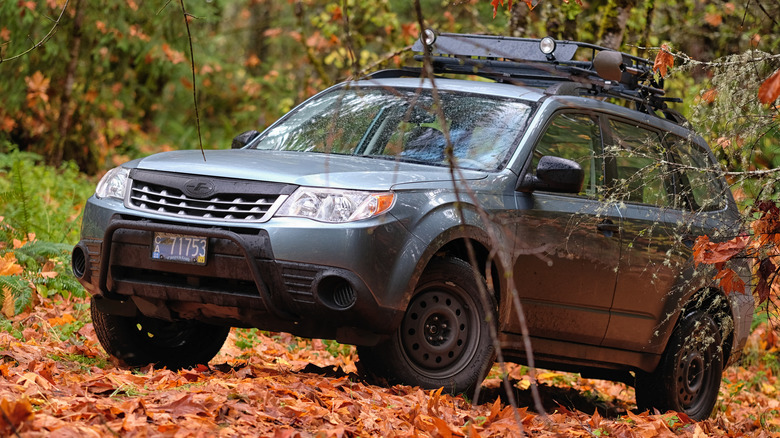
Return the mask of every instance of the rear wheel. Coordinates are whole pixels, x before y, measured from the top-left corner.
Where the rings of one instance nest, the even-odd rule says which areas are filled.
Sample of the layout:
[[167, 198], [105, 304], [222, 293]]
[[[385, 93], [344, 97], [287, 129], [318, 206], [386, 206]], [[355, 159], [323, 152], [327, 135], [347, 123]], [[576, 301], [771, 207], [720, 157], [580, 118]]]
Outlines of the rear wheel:
[[447, 258], [432, 262], [420, 279], [398, 330], [388, 341], [373, 347], [359, 347], [358, 352], [363, 370], [390, 383], [401, 383], [415, 385], [428, 389], [443, 387], [451, 393], [467, 392], [474, 389], [482, 380], [489, 370], [495, 358], [495, 351], [491, 337], [488, 316], [496, 306], [493, 297], [488, 298], [489, 311], [481, 297], [477, 281], [484, 281], [476, 275], [470, 265], [459, 259]]
[[141, 366], [152, 363], [172, 369], [185, 368], [208, 363], [220, 350], [229, 333], [230, 327], [217, 326], [190, 320], [171, 322], [144, 316], [128, 317], [109, 314], [102, 311], [93, 302], [91, 309], [93, 325], [99, 341], [107, 353], [123, 361], [130, 366]]
[[652, 373], [641, 373], [637, 375], [636, 395], [638, 409], [643, 410], [655, 408], [662, 412], [670, 410], [681, 412], [696, 420], [708, 419], [717, 400], [723, 368], [723, 351], [721, 334], [712, 316], [702, 310], [697, 310], [684, 317], [678, 324], [670, 339], [665, 352], [657, 369]]

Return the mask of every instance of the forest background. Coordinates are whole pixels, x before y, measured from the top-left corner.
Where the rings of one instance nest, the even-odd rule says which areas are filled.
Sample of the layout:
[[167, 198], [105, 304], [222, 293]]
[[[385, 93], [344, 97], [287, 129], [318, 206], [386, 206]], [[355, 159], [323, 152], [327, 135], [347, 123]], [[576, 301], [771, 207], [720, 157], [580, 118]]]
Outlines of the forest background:
[[[653, 59], [664, 43], [675, 57], [665, 85], [669, 96], [683, 97], [683, 104], [673, 104], [705, 138], [726, 170], [736, 197], [748, 219], [757, 218], [754, 208], [762, 201], [777, 202], [780, 159], [780, 107], [777, 100], [759, 101], [759, 88], [773, 96], [780, 84], [780, 24], [780, 0], [719, 1], [677, 0], [658, 2], [654, 0], [534, 1], [508, 3], [498, 0], [420, 1], [420, 18], [413, 2], [396, 0], [291, 1], [251, 0], [111, 0], [98, 4], [84, 0], [3, 0], [0, 4], [0, 294], [2, 305], [0, 322], [7, 335], [25, 343], [31, 339], [67, 350], [59, 342], [85, 346], [78, 354], [92, 361], [101, 354], [90, 340], [88, 312], [84, 312], [83, 290], [69, 273], [69, 251], [77, 240], [81, 209], [100, 175], [114, 165], [159, 151], [199, 148], [227, 148], [233, 136], [248, 129], [261, 129], [318, 90], [368, 71], [405, 65], [411, 61], [410, 46], [420, 33], [420, 22], [439, 31], [566, 39], [597, 43]], [[761, 353], [747, 388], [769, 397], [778, 395], [776, 341], [773, 328], [759, 328], [760, 337], [753, 344]], [[775, 404], [746, 416], [741, 430], [780, 430], [780, 425], [766, 422], [780, 410]], [[237, 332], [230, 338], [249, 349], [259, 348], [259, 332]], [[313, 343], [348, 365], [352, 354], [341, 345]], [[663, 420], [677, 435], [695, 431], [689, 424]], [[770, 300], [757, 319], [758, 324], [771, 318], [777, 309]], [[311, 345], [296, 339], [287, 352], [311, 351]], [[4, 361], [0, 373], [7, 377], [11, 365]], [[566, 376], [564, 386], [583, 386]], [[30, 365], [16, 358], [16, 366]], [[97, 373], [92, 362], [86, 369]]]

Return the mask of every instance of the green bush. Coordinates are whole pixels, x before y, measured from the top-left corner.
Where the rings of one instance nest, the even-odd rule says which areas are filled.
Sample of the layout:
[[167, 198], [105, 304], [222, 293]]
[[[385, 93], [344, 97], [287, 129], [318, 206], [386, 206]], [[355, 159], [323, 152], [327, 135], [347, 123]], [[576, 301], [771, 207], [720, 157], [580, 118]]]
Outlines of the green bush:
[[53, 295], [68, 296], [72, 294], [83, 296], [85, 291], [70, 273], [70, 252], [78, 237], [80, 218], [84, 202], [92, 192], [95, 183], [79, 173], [73, 164], [67, 164], [57, 168], [43, 165], [41, 156], [30, 153], [21, 152], [8, 145], [0, 148], [0, 301], [3, 315], [7, 317], [20, 313], [32, 305], [36, 297], [45, 299]]

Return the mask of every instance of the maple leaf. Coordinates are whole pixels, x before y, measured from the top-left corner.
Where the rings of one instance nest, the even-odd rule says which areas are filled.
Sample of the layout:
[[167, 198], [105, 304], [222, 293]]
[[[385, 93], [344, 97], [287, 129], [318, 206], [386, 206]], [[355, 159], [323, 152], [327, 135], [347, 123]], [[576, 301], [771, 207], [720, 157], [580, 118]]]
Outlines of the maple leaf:
[[21, 274], [23, 270], [22, 266], [18, 265], [14, 254], [9, 252], [0, 258], [0, 276], [6, 276], [17, 275]]
[[32, 385], [36, 385], [45, 390], [51, 389], [52, 385], [50, 382], [40, 375], [36, 373], [32, 372], [27, 372], [19, 378], [19, 379], [16, 383], [21, 385], [26, 388]]
[[704, 235], [697, 238], [693, 248], [693, 254], [694, 260], [697, 265], [701, 263], [708, 264], [717, 264], [724, 263], [732, 258], [744, 250], [750, 240], [748, 236], [739, 236], [725, 242], [711, 242], [708, 236]]
[[4, 116], [0, 121], [0, 130], [7, 132], [9, 132], [13, 130], [16, 126], [16, 121], [8, 116]]
[[174, 64], [182, 63], [186, 61], [186, 59], [182, 53], [176, 50], [171, 48], [168, 44], [163, 44], [162, 49], [164, 53], [168, 59], [170, 61]]
[[343, 18], [343, 12], [340, 6], [335, 6], [332, 11], [331, 14], [331, 20], [335, 22], [341, 21]]
[[702, 93], [701, 97], [701, 101], [702, 101], [709, 104], [714, 102], [718, 94], [717, 90], [714, 88], [706, 90]]
[[16, 432], [21, 424], [33, 418], [34, 414], [31, 404], [27, 398], [16, 400], [8, 400], [4, 398], [0, 402], [0, 410], [2, 410], [2, 415], [0, 415], [0, 432], [5, 436], [10, 436], [11, 432]]
[[499, 6], [503, 6], [503, 0], [491, 0], [491, 4], [493, 7], [493, 19], [495, 19], [497, 14], [497, 10]]
[[33, 75], [26, 77], [25, 81], [28, 87], [27, 96], [28, 101], [32, 101], [39, 98], [45, 102], [49, 102], [49, 97], [47, 93], [51, 79], [45, 78], [40, 71], [36, 71]]
[[416, 38], [419, 33], [418, 28], [418, 23], [409, 23], [407, 24], [401, 24], [401, 33], [402, 37], [407, 38]]
[[666, 77], [669, 68], [673, 67], [674, 62], [674, 58], [670, 51], [669, 46], [663, 43], [655, 59], [653, 67], [654, 72], [660, 73], [661, 77]]
[[745, 293], [745, 283], [733, 269], [725, 268], [720, 270], [714, 278], [715, 280], [719, 280], [719, 283], [724, 293], [728, 295], [733, 292], [741, 293]]
[[714, 27], [718, 27], [723, 22], [723, 18], [721, 14], [717, 13], [706, 13], [704, 18], [707, 23], [711, 26]]
[[759, 267], [757, 271], [758, 279], [755, 289], [755, 293], [759, 299], [759, 303], [763, 303], [769, 299], [771, 291], [771, 287], [777, 268], [773, 262], [769, 258], [765, 258], [759, 263]]
[[68, 324], [72, 323], [76, 321], [70, 313], [66, 313], [59, 317], [49, 318], [48, 321], [50, 325], [55, 326], [59, 326]]
[[780, 69], [778, 69], [760, 85], [758, 92], [758, 98], [761, 103], [768, 105], [777, 100], [780, 96]]

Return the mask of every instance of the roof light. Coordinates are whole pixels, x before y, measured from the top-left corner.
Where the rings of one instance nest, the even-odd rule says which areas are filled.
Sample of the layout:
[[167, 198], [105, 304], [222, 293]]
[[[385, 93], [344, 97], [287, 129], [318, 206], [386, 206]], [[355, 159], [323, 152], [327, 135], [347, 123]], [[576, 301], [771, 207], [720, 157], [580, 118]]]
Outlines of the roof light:
[[539, 46], [542, 53], [549, 56], [554, 52], [556, 47], [556, 43], [553, 38], [548, 36], [540, 40]]
[[420, 37], [420, 41], [427, 46], [431, 46], [435, 43], [437, 36], [434, 30], [433, 30], [429, 28], [421, 32]]

